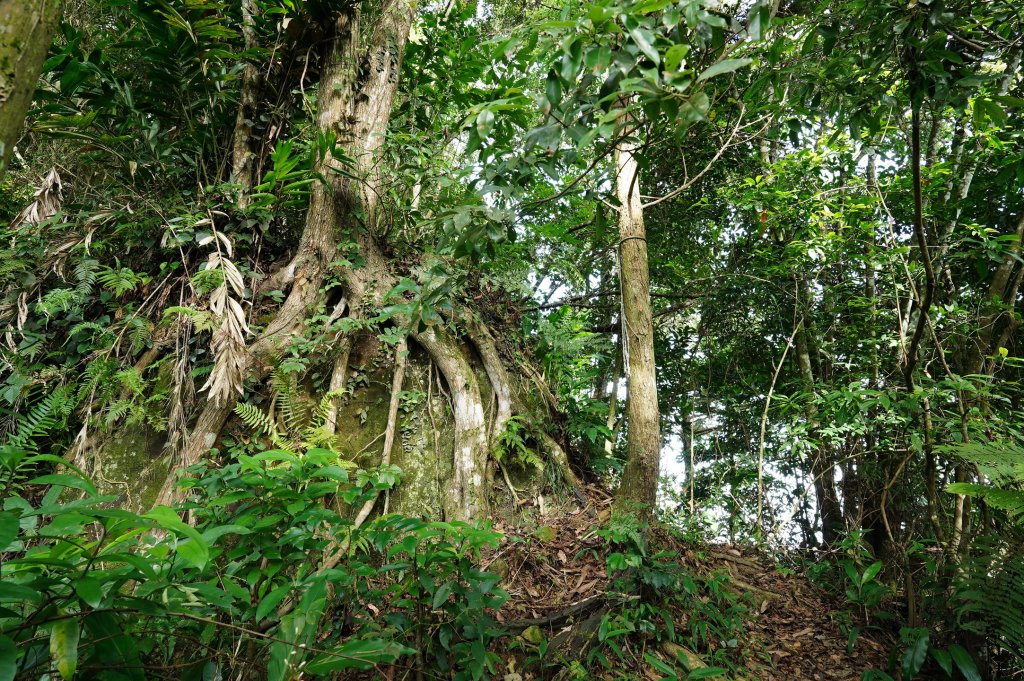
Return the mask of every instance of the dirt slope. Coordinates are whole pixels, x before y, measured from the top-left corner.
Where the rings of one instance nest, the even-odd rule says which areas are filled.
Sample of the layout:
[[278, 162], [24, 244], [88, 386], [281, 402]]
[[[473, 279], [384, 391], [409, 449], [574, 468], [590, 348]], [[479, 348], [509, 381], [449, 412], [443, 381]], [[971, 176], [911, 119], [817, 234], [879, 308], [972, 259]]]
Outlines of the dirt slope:
[[[860, 636], [851, 655], [846, 652], [847, 638], [832, 616], [844, 606], [799, 575], [780, 573], [771, 558], [748, 549], [724, 545], [694, 546], [681, 544], [666, 532], [658, 531], [652, 540], [659, 549], [673, 549], [693, 575], [728, 574], [731, 587], [745, 595], [747, 640], [740, 643], [742, 662], [749, 671], [745, 678], [772, 681], [859, 679], [864, 669], [885, 669], [887, 646], [867, 635]], [[535, 622], [549, 641], [594, 616], [606, 598], [609, 581], [605, 571], [604, 541], [592, 531], [608, 514], [611, 501], [601, 490], [589, 488], [585, 504], [559, 509], [524, 508], [524, 515], [532, 521], [515, 528], [499, 522], [495, 527], [506, 535], [500, 549], [487, 557], [484, 567], [505, 577], [503, 587], [511, 596], [497, 617], [515, 630]], [[661, 679], [663, 675], [644, 662], [643, 654], [636, 654], [636, 668], [617, 672], [632, 672], [634, 678]], [[506, 677], [513, 680], [534, 678], [526, 673]], [[666, 650], [651, 651], [663, 660]]]

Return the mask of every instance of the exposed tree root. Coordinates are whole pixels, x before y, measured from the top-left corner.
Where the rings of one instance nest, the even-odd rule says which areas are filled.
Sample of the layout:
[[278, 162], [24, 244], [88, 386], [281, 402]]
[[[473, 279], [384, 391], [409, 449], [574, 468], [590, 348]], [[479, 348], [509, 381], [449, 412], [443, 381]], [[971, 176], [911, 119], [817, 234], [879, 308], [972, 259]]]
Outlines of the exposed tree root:
[[585, 599], [568, 607], [540, 618], [520, 619], [504, 623], [505, 627], [512, 630], [524, 630], [532, 626], [537, 626], [541, 628], [554, 627], [559, 627], [572, 619], [591, 612], [606, 605], [609, 599], [607, 595], [602, 593]]

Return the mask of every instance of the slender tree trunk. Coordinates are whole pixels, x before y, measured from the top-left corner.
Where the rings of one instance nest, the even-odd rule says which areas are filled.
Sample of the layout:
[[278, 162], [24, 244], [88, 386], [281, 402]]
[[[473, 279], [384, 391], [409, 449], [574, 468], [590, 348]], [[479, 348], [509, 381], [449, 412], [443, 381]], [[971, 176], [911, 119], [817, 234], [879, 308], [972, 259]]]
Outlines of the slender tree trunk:
[[[246, 61], [242, 71], [239, 99], [232, 143], [232, 179], [240, 188], [238, 203], [239, 207], [244, 209], [248, 203], [248, 192], [253, 188], [255, 168], [255, 154], [252, 148], [252, 139], [257, 106], [258, 69], [252, 62]], [[255, 12], [254, 0], [241, 0], [242, 24], [242, 32], [246, 50], [250, 52], [256, 49]], [[252, 59], [251, 53], [246, 59]]]
[[613, 361], [613, 369], [611, 375], [611, 385], [608, 397], [608, 410], [606, 422], [606, 427], [610, 435], [605, 439], [604, 450], [607, 456], [611, 456], [615, 448], [617, 430], [616, 425], [619, 419], [618, 408], [619, 392], [623, 371], [623, 356], [622, 337], [621, 330], [615, 346], [615, 357]]
[[628, 456], [617, 498], [621, 506], [632, 506], [644, 516], [651, 514], [655, 506], [659, 473], [661, 444], [652, 315], [650, 300], [647, 244], [635, 153], [638, 146], [633, 142], [623, 142], [616, 151], [616, 194], [619, 201], [619, 245], [623, 351], [628, 391], [627, 416], [628, 422], [627, 445]]
[[0, 0], [0, 83], [0, 178], [4, 173], [10, 155], [22, 132], [25, 115], [31, 103], [39, 75], [61, 17], [62, 5], [61, 0]]
[[[819, 444], [813, 444], [810, 465], [821, 518], [823, 542], [827, 545], [834, 543], [843, 527], [843, 512], [836, 493], [834, 466], [830, 458]], [[819, 420], [817, 408], [813, 403], [814, 375], [805, 323], [799, 327], [794, 337], [797, 362], [801, 378], [807, 390], [811, 393], [805, 412], [811, 437], [816, 438], [818, 434]]]

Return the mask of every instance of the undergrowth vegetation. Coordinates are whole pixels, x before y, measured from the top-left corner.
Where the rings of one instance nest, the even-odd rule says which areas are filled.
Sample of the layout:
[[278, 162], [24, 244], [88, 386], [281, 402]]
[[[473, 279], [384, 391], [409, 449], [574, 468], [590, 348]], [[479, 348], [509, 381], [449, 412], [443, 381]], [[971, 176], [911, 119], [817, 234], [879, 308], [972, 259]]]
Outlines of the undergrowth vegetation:
[[[480, 569], [482, 555], [498, 546], [501, 534], [481, 525], [423, 520], [389, 513], [356, 528], [342, 510], [362, 503], [397, 483], [395, 472], [357, 469], [327, 449], [267, 450], [219, 466], [197, 465], [181, 483], [192, 493], [187, 504], [138, 514], [110, 506], [117, 497], [100, 495], [87, 478], [54, 457], [4, 447], [0, 463], [5, 500], [0, 517], [0, 551], [5, 557], [0, 595], [0, 672], [5, 679], [37, 678], [51, 673], [66, 678], [139, 679], [170, 675], [176, 678], [329, 678], [340, 670], [415, 669], [429, 678], [486, 679], [509, 667], [499, 648], [520, 652], [521, 671], [584, 679], [599, 671], [630, 667], [639, 657], [674, 680], [716, 677], [742, 666], [744, 598], [729, 588], [728, 576], [699, 577], [685, 570], [675, 552], [651, 550], [645, 529], [633, 517], [616, 515], [595, 532], [604, 546], [593, 556], [606, 564], [610, 589], [597, 598], [583, 631], [574, 631], [570, 646], [553, 645], [542, 631], [547, 622], [503, 622], [495, 617], [507, 598], [498, 575]], [[49, 462], [60, 471], [32, 478], [32, 472]], [[702, 659], [693, 650], [710, 651]]]
[[1024, 14], [1013, 0], [64, 0], [0, 0], [0, 680], [106, 679], [481, 681], [836, 678], [840, 681], [1022, 681], [1024, 675], [1024, 258]]

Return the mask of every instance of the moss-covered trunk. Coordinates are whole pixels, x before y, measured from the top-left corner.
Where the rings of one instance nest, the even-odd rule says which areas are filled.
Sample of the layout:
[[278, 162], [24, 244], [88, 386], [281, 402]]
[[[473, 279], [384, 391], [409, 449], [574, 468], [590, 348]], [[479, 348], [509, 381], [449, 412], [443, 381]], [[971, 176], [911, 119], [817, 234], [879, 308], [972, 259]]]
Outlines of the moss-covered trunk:
[[[384, 441], [394, 441], [389, 458], [405, 472], [400, 486], [384, 498], [390, 510], [449, 519], [472, 519], [488, 516], [492, 474], [488, 463], [510, 418], [515, 414], [549, 411], [551, 405], [532, 400], [522, 372], [511, 365], [514, 353], [501, 350], [493, 335], [472, 310], [462, 309], [442, 326], [423, 327], [398, 314], [379, 321], [389, 293], [414, 264], [389, 261], [378, 226], [380, 184], [377, 169], [399, 83], [401, 62], [415, 8], [406, 2], [392, 2], [371, 17], [354, 10], [337, 17], [322, 66], [317, 121], [322, 139], [335, 140], [348, 165], [328, 153], [316, 170], [325, 179], [312, 187], [306, 222], [293, 258], [271, 276], [262, 288], [286, 291], [286, 297], [259, 335], [233, 359], [250, 386], [258, 387], [269, 375], [275, 360], [308, 331], [308, 319], [324, 307], [352, 319], [355, 330], [338, 338], [331, 357], [309, 358], [328, 367], [329, 385], [301, 385], [302, 399], [315, 405], [328, 390], [334, 397], [326, 420], [338, 453], [366, 468], [385, 460]], [[123, 431], [96, 447], [100, 471], [127, 453], [118, 443], [132, 443], [140, 470], [159, 471], [157, 488], [137, 477], [144, 489], [125, 490], [125, 499], [137, 506], [174, 503], [181, 492], [174, 484], [181, 470], [192, 465], [218, 445], [241, 391], [240, 384], [209, 391], [188, 420], [190, 429], [181, 446], [167, 454], [158, 435], [145, 429]], [[405, 369], [395, 377], [395, 353], [364, 322], [372, 318], [408, 337]], [[564, 479], [574, 481], [558, 439], [538, 431], [533, 439], [536, 449], [546, 451]], [[359, 253], [338, 258], [338, 243], [354, 244]], [[339, 265], [349, 260], [359, 265]]]
[[22, 132], [26, 112], [31, 102], [37, 80], [50, 46], [53, 35], [60, 20], [62, 4], [61, 0], [0, 0], [0, 177], [2, 177], [9, 157]]

